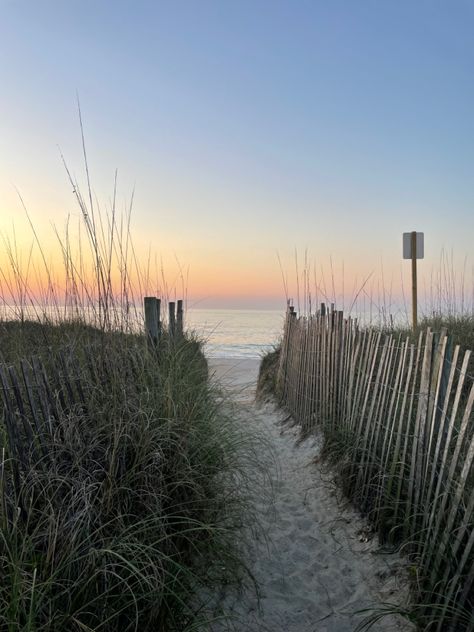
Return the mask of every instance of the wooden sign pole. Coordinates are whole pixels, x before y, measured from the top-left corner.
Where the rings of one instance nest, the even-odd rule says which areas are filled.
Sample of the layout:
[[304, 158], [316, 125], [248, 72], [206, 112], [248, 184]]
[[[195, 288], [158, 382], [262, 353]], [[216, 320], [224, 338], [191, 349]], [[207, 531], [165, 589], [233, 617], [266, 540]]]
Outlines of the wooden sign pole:
[[412, 273], [412, 311], [413, 331], [415, 331], [417, 327], [417, 253], [416, 249], [417, 241], [417, 235], [416, 231], [411, 231], [411, 251]]

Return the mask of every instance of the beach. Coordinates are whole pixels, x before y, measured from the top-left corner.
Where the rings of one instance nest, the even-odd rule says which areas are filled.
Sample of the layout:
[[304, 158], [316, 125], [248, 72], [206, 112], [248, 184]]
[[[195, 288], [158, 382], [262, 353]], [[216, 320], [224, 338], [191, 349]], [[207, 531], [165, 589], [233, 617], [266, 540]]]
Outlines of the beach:
[[[268, 449], [271, 453], [272, 470], [269, 475], [270, 493], [263, 489], [256, 490], [254, 501], [261, 528], [258, 535], [251, 533], [247, 564], [259, 588], [249, 585], [240, 590], [224, 590], [219, 597], [219, 607], [231, 616], [229, 620], [220, 620], [210, 626], [212, 631], [219, 632], [223, 630], [281, 632], [353, 632], [373, 608], [377, 609], [388, 603], [404, 608], [408, 601], [408, 584], [406, 564], [398, 555], [384, 553], [369, 525], [340, 494], [330, 470], [319, 459], [322, 441], [318, 435], [299, 443], [299, 432], [285, 413], [270, 403], [259, 406], [254, 402], [259, 360], [214, 359], [209, 362], [213, 378], [223, 386], [235, 403], [236, 423], [260, 430], [268, 440]], [[415, 630], [410, 623], [398, 616], [390, 615], [375, 623], [370, 630], [387, 631]]]

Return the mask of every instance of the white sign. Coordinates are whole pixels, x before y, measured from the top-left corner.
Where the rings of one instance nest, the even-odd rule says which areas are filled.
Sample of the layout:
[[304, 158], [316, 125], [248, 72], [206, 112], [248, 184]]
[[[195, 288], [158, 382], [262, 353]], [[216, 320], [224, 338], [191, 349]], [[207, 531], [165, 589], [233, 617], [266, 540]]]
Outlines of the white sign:
[[[412, 259], [412, 232], [403, 233], [403, 259]], [[416, 232], [416, 259], [424, 259], [424, 233], [420, 232]]]

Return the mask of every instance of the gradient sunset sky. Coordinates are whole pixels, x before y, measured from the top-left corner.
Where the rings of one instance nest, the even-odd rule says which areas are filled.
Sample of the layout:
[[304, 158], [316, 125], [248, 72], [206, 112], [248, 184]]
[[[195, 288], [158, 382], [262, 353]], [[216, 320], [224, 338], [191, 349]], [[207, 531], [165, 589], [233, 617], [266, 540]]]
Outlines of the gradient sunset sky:
[[[402, 262], [402, 232], [425, 231], [425, 260], [419, 264], [423, 284], [428, 285], [444, 248], [459, 275], [465, 265], [468, 287], [472, 287], [474, 223], [474, 3], [470, 0], [232, 1], [0, 0], [0, 230], [6, 235], [14, 222], [20, 245], [32, 242], [17, 191], [21, 194], [44, 243], [53, 250], [52, 224], [62, 227], [68, 214], [80, 215], [59, 155], [58, 145], [72, 171], [84, 182], [76, 94], [80, 99], [93, 187], [98, 199], [108, 204], [113, 191], [114, 171], [118, 168], [119, 206], [125, 208], [134, 189], [133, 231], [139, 252], [146, 253], [150, 245], [173, 284], [178, 264], [189, 271], [190, 302], [203, 307], [284, 307], [284, 293], [277, 252], [289, 277], [290, 295], [294, 295], [295, 248], [301, 263], [306, 248], [319, 276], [329, 286], [331, 260], [338, 294], [350, 295], [370, 273], [373, 292], [382, 284], [399, 296], [401, 275], [409, 289], [409, 262]], [[0, 265], [5, 265], [5, 247], [0, 242]]]

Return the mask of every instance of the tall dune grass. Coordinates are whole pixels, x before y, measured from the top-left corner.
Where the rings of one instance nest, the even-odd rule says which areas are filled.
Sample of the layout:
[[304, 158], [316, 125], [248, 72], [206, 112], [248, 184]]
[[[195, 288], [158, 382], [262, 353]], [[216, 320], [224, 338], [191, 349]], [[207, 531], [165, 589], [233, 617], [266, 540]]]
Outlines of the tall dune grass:
[[[140, 308], [143, 292], [153, 284], [134, 250], [130, 224], [130, 210], [119, 220], [114, 195], [111, 209], [103, 214], [94, 201], [86, 162], [88, 189], [87, 202], [68, 170], [83, 220], [78, 237], [73, 238], [68, 226], [65, 235], [56, 234], [63, 257], [63, 288], [54, 282], [60, 271], [48, 269], [48, 259], [31, 221], [33, 247], [25, 258], [12, 240], [4, 239], [11, 269], [2, 269], [0, 288], [5, 317], [0, 324], [0, 350], [6, 367], [40, 358], [57, 401], [56, 414], [31, 439], [17, 426], [15, 442], [20, 440], [25, 457], [19, 461], [4, 413], [0, 426], [0, 629], [8, 631], [65, 631], [190, 630], [206, 626], [205, 590], [241, 578], [246, 572], [240, 560], [240, 529], [253, 518], [247, 500], [252, 483], [246, 473], [259, 468], [256, 439], [238, 429], [216, 388], [209, 383], [207, 365], [198, 339], [188, 335], [174, 340], [165, 331], [156, 350], [147, 349]], [[84, 397], [64, 406], [52, 379], [67, 366], [77, 375]]]
[[[286, 300], [294, 304], [298, 314], [308, 316], [317, 312], [321, 304], [334, 305], [348, 316], [356, 318], [361, 325], [390, 329], [409, 327], [411, 320], [411, 297], [409, 268], [401, 263], [399, 278], [387, 272], [382, 262], [366, 270], [364, 277], [346, 273], [351, 268], [344, 261], [334, 262], [332, 256], [326, 262], [313, 256], [306, 249], [303, 255], [295, 251], [293, 264], [287, 266], [293, 272], [287, 273], [279, 256], [278, 261], [282, 276], [282, 287]], [[446, 319], [451, 322], [474, 318], [474, 265], [467, 255], [461, 261], [459, 255], [449, 254], [443, 249], [440, 253], [438, 263], [428, 268], [423, 261], [419, 263], [418, 277], [418, 310], [420, 319]]]

